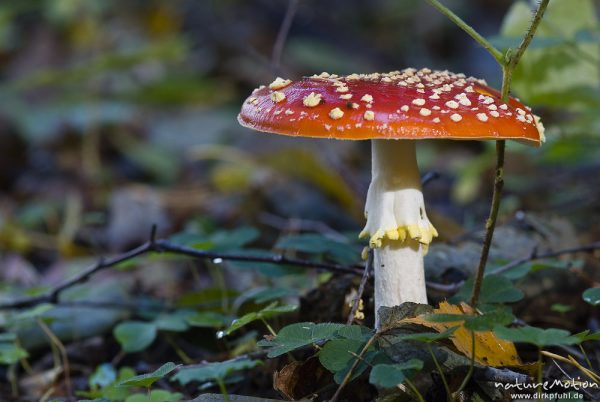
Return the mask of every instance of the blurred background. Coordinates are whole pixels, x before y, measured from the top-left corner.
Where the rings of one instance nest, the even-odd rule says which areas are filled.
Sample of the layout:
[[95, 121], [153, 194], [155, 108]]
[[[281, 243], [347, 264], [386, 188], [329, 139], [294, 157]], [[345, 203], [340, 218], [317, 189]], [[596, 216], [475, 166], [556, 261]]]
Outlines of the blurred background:
[[[370, 143], [288, 138], [253, 132], [239, 126], [236, 117], [241, 104], [254, 88], [279, 76], [292, 79], [324, 71], [341, 74], [396, 70], [408, 67], [446, 69], [486, 79], [491, 86], [500, 87], [501, 71], [487, 52], [425, 2], [416, 0], [306, 0], [134, 1], [22, 0], [0, 2], [0, 295], [35, 294], [75, 272], [99, 256], [125, 250], [148, 240], [151, 224], [157, 224], [160, 237], [178, 234], [178, 240], [220, 249], [251, 248], [269, 249], [286, 235], [311, 232], [343, 240], [355, 253], [343, 261], [359, 261], [361, 244], [354, 240], [363, 223], [362, 208], [370, 178]], [[499, 221], [502, 225], [513, 223], [536, 230], [560, 246], [575, 245], [600, 240], [600, 2], [590, 0], [553, 0], [538, 34], [514, 77], [513, 94], [534, 109], [546, 126], [547, 143], [539, 149], [508, 143], [505, 194]], [[440, 231], [440, 244], [465, 238], [482, 228], [489, 209], [493, 179], [494, 145], [480, 142], [424, 141], [417, 146], [422, 172], [440, 173], [424, 187], [429, 216]], [[186, 292], [198, 292], [220, 283], [208, 266], [190, 273], [188, 263], [150, 259], [143, 262], [144, 274], [129, 272], [120, 297], [173, 301]], [[531, 18], [530, 3], [505, 0], [448, 1], [444, 3], [500, 48], [517, 45]], [[235, 295], [252, 286], [291, 283], [300, 294], [323, 282], [320, 276], [290, 279], [287, 274], [270, 267], [267, 276], [258, 278], [248, 270], [225, 279]], [[278, 59], [276, 41], [287, 12], [293, 18]], [[101, 334], [124, 318], [120, 312], [90, 334]]]

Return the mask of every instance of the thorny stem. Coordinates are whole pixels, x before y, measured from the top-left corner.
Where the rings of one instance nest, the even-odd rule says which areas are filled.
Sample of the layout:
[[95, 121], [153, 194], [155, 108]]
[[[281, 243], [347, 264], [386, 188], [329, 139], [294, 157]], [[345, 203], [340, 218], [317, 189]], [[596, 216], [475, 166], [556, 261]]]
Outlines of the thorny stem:
[[462, 29], [491, 54], [499, 64], [504, 64], [504, 55], [473, 28], [453, 12], [437, 0], [427, 0], [431, 5], [448, 18], [459, 27]]
[[[496, 175], [489, 217], [486, 222], [486, 231], [479, 263], [475, 277], [474, 285], [470, 302], [471, 306], [476, 307], [478, 302], [484, 275], [498, 214], [503, 186], [504, 182], [503, 179], [505, 144], [504, 140], [496, 141], [496, 155], [497, 153], [495, 175]], [[502, 67], [503, 77], [501, 94], [503, 102], [508, 102], [513, 72], [528, 46], [533, 38], [549, 2], [549, 0], [542, 0], [539, 4], [532, 21], [519, 47], [513, 52], [510, 48], [500, 63]]]
[[330, 402], [336, 402], [338, 399], [343, 389], [348, 383], [352, 377], [354, 371], [358, 365], [363, 359], [363, 356], [372, 345], [378, 337], [380, 333], [378, 332], [371, 337], [360, 352], [356, 359], [354, 361], [348, 372], [340, 385], [331, 399]]

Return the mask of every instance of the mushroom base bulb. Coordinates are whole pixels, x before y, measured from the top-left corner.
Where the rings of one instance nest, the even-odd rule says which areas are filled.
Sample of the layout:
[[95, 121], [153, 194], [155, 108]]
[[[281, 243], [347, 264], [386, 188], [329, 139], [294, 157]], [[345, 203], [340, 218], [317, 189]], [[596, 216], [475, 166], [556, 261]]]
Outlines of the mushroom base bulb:
[[427, 303], [423, 258], [432, 239], [438, 235], [436, 230], [427, 217], [416, 158], [415, 140], [372, 140], [372, 180], [368, 191], [365, 212], [367, 223], [361, 234], [362, 237], [370, 236], [369, 246], [374, 249], [374, 261], [376, 328], [379, 325], [378, 307], [385, 306], [389, 307], [399, 305], [405, 302]]

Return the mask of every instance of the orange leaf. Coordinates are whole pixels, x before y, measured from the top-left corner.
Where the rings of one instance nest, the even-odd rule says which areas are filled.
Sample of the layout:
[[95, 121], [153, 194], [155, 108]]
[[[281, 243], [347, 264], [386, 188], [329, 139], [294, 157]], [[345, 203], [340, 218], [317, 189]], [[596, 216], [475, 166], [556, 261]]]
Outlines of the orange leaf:
[[[492, 366], [522, 366], [523, 364], [518, 356], [514, 343], [499, 339], [490, 331], [483, 331], [481, 332], [475, 332], [475, 361], [483, 365]], [[412, 318], [408, 318], [401, 321], [403, 322], [416, 324], [431, 328], [440, 333], [450, 328], [460, 325], [450, 338], [456, 349], [469, 358], [471, 358], [472, 344], [472, 337], [471, 330], [467, 329], [462, 325], [463, 321], [449, 322], [434, 322], [428, 321], [426, 315], [422, 315]], [[432, 312], [435, 314], [452, 314], [469, 315], [476, 314], [475, 310], [468, 305], [462, 302], [460, 306], [450, 304], [445, 301], [440, 303], [439, 307]]]

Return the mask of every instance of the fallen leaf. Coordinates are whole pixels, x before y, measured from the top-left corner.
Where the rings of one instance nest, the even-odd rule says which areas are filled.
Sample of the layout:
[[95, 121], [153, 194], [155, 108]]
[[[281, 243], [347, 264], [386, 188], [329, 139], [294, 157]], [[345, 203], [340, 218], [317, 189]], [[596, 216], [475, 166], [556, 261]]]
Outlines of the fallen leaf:
[[[490, 331], [483, 331], [479, 332], [475, 332], [475, 361], [480, 364], [497, 367], [502, 366], [522, 366], [523, 364], [518, 355], [515, 346], [512, 342], [502, 340], [497, 337]], [[471, 331], [464, 327], [461, 321], [449, 322], [433, 322], [428, 320], [426, 315], [419, 315], [419, 316], [402, 320], [405, 323], [411, 323], [421, 325], [435, 330], [438, 332], [443, 332], [453, 327], [460, 325], [453, 334], [449, 338], [457, 349], [459, 351], [467, 357], [471, 358], [472, 345], [472, 338]], [[435, 314], [447, 314], [460, 315], [475, 314], [475, 312], [470, 306], [465, 303], [458, 305], [453, 305], [445, 301], [440, 303], [439, 307], [432, 312]]]

